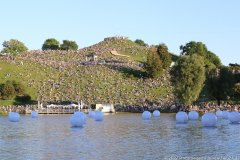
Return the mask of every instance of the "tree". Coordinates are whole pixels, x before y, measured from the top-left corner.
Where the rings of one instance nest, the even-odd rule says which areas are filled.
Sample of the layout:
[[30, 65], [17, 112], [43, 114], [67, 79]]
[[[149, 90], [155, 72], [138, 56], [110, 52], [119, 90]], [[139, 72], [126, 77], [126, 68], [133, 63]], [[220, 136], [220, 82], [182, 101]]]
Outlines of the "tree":
[[233, 96], [234, 78], [234, 77], [232, 73], [228, 67], [222, 67], [219, 69], [212, 70], [206, 73], [206, 92], [207, 96], [211, 99], [217, 100], [218, 105], [220, 105], [221, 101], [224, 100], [228, 99], [232, 94]]
[[182, 50], [181, 54], [184, 55], [188, 55], [197, 54], [203, 57], [205, 56], [207, 51], [207, 47], [201, 42], [190, 41], [190, 42], [185, 45], [186, 46], [181, 45], [180, 48], [180, 50]]
[[23, 42], [21, 42], [15, 39], [11, 39], [8, 41], [4, 41], [2, 45], [3, 45], [3, 50], [0, 52], [4, 53], [8, 53], [14, 55], [16, 55], [23, 52], [27, 51], [28, 49]]
[[175, 91], [176, 95], [183, 104], [188, 105], [189, 105], [198, 98], [201, 91], [203, 87], [205, 79], [205, 73], [204, 62], [202, 57], [196, 54], [191, 55], [181, 56], [177, 62], [173, 69], [173, 82], [175, 87]]
[[208, 51], [206, 57], [208, 61], [209, 62], [215, 65], [215, 67], [219, 68], [222, 64], [221, 65], [221, 61], [217, 55], [210, 51]]
[[168, 69], [170, 67], [172, 60], [170, 52], [169, 54], [168, 47], [164, 44], [159, 44], [158, 49], [157, 47], [157, 52], [160, 57], [160, 58], [162, 62], [163, 69]]
[[236, 83], [234, 86], [234, 90], [236, 95], [240, 96], [240, 83]]
[[63, 44], [60, 45], [60, 49], [63, 50], [77, 50], [78, 48], [78, 46], [76, 42], [75, 41], [63, 40]]
[[144, 41], [140, 39], [136, 39], [135, 42], [137, 44], [141, 46], [147, 46], [147, 45]]
[[57, 40], [53, 38], [50, 38], [46, 40], [45, 41], [42, 47], [42, 50], [58, 50], [59, 48], [59, 41], [57, 41]]
[[160, 58], [155, 49], [152, 48], [149, 54], [148, 53], [147, 61], [145, 65], [145, 68], [147, 73], [149, 77], [154, 78], [155, 78], [161, 75], [162, 71], [163, 71], [162, 62], [160, 59]]
[[190, 41], [190, 42], [185, 45], [186, 46], [181, 45], [180, 48], [182, 50], [181, 54], [184, 55], [189, 55], [196, 54], [202, 56], [204, 59], [204, 63], [206, 67], [211, 67], [212, 69], [214, 65], [214, 67], [219, 67], [221, 66], [221, 62], [219, 58], [212, 52], [207, 49], [206, 45], [201, 42]]
[[2, 91], [2, 98], [4, 99], [8, 99], [13, 97], [15, 93], [15, 90], [13, 85], [11, 81], [7, 81], [3, 86]]

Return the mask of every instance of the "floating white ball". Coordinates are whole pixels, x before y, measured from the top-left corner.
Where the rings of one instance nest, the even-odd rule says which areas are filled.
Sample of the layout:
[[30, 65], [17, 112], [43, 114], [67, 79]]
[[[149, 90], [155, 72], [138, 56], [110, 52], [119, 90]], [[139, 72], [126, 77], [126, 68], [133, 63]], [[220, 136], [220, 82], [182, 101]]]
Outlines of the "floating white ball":
[[216, 111], [216, 115], [218, 118], [222, 118], [223, 116], [223, 112], [221, 110], [217, 110], [219, 111]]
[[148, 111], [144, 111], [142, 114], [142, 118], [143, 120], [147, 120], [151, 118], [151, 113]]
[[199, 113], [196, 111], [192, 111], [188, 113], [189, 120], [198, 120], [199, 118]]
[[160, 117], [160, 111], [156, 110], [154, 110], [153, 115], [155, 117]]
[[75, 113], [71, 116], [70, 120], [70, 124], [71, 122], [72, 127], [82, 127], [85, 122], [85, 118], [84, 115], [80, 114], [75, 114]]
[[177, 123], [186, 123], [188, 119], [188, 116], [186, 112], [181, 111], [176, 114], [176, 119]]
[[78, 116], [82, 116], [86, 115], [82, 112], [77, 111], [73, 113], [75, 114], [74, 115]]
[[230, 112], [228, 115], [228, 119], [229, 119], [231, 123], [239, 123], [240, 121], [240, 116], [238, 112]]
[[90, 111], [88, 114], [88, 115], [90, 118], [94, 118], [95, 116], [95, 112], [94, 111]]
[[10, 112], [8, 116], [9, 120], [9, 121], [14, 122], [19, 122], [20, 117], [19, 113], [15, 112]]
[[31, 114], [32, 119], [33, 118], [37, 118], [38, 114], [36, 111], [32, 111]]
[[205, 113], [202, 117], [201, 122], [202, 120], [202, 125], [205, 127], [212, 127], [216, 126], [217, 120], [217, 118], [215, 114], [213, 113]]
[[223, 111], [222, 114], [222, 118], [224, 119], [228, 119], [228, 116], [229, 112], [227, 111]]
[[104, 116], [103, 112], [99, 111], [96, 111], [95, 114], [95, 120], [98, 121], [102, 121], [104, 117]]

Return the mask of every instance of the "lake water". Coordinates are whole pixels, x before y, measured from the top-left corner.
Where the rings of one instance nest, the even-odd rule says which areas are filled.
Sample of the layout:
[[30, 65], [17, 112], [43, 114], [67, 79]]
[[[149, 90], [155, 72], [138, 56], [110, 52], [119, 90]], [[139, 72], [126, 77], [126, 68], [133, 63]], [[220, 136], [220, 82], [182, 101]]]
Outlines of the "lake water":
[[161, 114], [161, 118], [153, 118], [150, 120], [141, 120], [141, 114], [117, 114], [113, 115], [106, 115], [103, 122], [97, 122], [92, 119], [88, 118], [87, 122], [83, 128], [71, 128], [69, 120], [71, 115], [41, 115], [36, 119], [32, 119], [29, 115], [21, 116], [20, 122], [15, 123], [9, 122], [7, 116], [0, 116], [0, 160], [31, 160], [38, 159], [42, 160], [77, 159], [89, 160], [93, 159], [104, 160], [116, 160], [121, 159], [125, 160], [150, 159], [177, 159], [183, 157], [187, 159], [191, 157], [196, 157], [215, 158], [220, 157], [224, 159], [232, 158], [235, 159], [240, 159], [240, 125], [229, 124], [229, 120], [219, 120], [216, 128], [202, 128], [200, 121], [194, 122], [189, 122], [185, 125], [176, 125], [175, 118], [175, 114]]

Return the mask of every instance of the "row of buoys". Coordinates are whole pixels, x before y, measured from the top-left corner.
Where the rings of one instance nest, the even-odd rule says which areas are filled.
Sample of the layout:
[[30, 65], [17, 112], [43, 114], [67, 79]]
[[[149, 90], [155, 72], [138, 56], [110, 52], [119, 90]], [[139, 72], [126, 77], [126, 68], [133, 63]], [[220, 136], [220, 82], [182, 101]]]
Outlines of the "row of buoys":
[[[20, 118], [20, 114], [16, 112], [9, 112], [8, 117], [9, 121], [12, 122], [19, 122]], [[33, 118], [37, 118], [38, 114], [37, 112], [33, 111], [31, 113], [31, 117]]]
[[[148, 111], [144, 111], [142, 114], [142, 118], [143, 120], [147, 120], [151, 118], [152, 115], [151, 112]], [[160, 117], [160, 111], [156, 110], [154, 110], [153, 115], [153, 117]]]
[[[239, 112], [232, 111], [234, 112], [222, 111], [218, 110], [216, 113], [208, 112], [203, 115], [201, 119], [202, 125], [206, 127], [211, 127], [216, 126], [218, 118], [228, 119], [231, 123], [240, 123], [240, 116]], [[197, 111], [192, 111], [187, 114], [186, 112], [180, 111], [176, 114], [176, 122], [179, 123], [185, 123], [189, 120], [197, 120], [199, 119], [199, 115]]]
[[[71, 116], [70, 120], [70, 124], [71, 122], [72, 127], [82, 127], [86, 122], [87, 115], [82, 112], [76, 112]], [[90, 111], [88, 114], [88, 115], [90, 118], [94, 118], [97, 121], [102, 121], [104, 117], [104, 116], [103, 112], [99, 111], [93, 112], [95, 111]], [[8, 115], [9, 121], [12, 122], [19, 122], [20, 120], [20, 114], [16, 112], [10, 112]], [[33, 118], [37, 118], [38, 117], [38, 113], [36, 111], [32, 111], [31, 113], [31, 117]]]

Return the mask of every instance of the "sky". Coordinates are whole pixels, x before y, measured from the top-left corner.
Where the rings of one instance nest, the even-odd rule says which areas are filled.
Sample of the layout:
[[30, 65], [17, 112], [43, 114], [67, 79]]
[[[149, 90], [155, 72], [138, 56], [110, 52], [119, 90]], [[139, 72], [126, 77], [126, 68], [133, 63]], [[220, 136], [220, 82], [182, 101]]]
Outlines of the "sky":
[[65, 39], [76, 41], [80, 48], [86, 47], [97, 43], [107, 37], [119, 35], [129, 37], [130, 40], [141, 39], [150, 45], [153, 44], [165, 43], [172, 53], [179, 55], [180, 51], [179, 46], [184, 45], [190, 41], [200, 41], [207, 45], [207, 49], [218, 55], [224, 65], [231, 63], [240, 63], [240, 4], [240, 0], [202, 0], [200, 1], [192, 0], [106, 0], [0, 0], [0, 43], [6, 40], [13, 39], [17, 39], [25, 43], [30, 50], [41, 49], [43, 42], [48, 38], [55, 38], [61, 42]]

